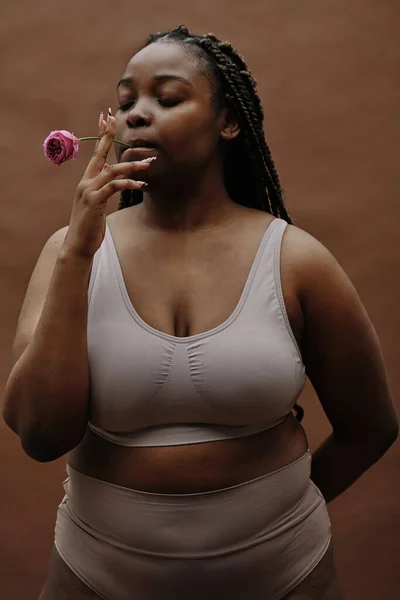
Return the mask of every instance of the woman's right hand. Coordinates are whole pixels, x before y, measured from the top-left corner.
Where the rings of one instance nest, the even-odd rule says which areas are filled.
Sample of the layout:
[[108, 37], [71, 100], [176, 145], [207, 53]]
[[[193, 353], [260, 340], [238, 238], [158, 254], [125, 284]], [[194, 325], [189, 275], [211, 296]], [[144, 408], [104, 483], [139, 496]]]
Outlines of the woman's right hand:
[[115, 118], [109, 113], [106, 123], [100, 116], [99, 131], [100, 138], [92, 157], [81, 180], [76, 189], [68, 231], [63, 245], [65, 249], [86, 257], [92, 258], [100, 246], [104, 238], [106, 226], [106, 209], [109, 198], [114, 194], [125, 189], [140, 189], [145, 182], [128, 179], [117, 179], [117, 177], [130, 174], [134, 171], [147, 169], [152, 161], [125, 162], [112, 165], [106, 164], [107, 156], [113, 144], [115, 132]]

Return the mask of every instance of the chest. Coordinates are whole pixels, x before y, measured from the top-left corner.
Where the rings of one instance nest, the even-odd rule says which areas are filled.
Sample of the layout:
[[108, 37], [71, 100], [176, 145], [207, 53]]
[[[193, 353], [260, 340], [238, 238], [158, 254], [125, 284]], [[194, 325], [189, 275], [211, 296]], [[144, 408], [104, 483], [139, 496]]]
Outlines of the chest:
[[214, 328], [227, 319], [234, 310], [240, 299], [253, 263], [255, 248], [244, 249], [230, 244], [209, 244], [203, 247], [200, 243], [195, 247], [183, 247], [178, 251], [170, 253], [162, 244], [149, 251], [141, 249], [133, 253], [134, 259], [130, 262], [127, 257], [128, 253], [120, 253], [120, 261], [128, 294], [132, 304], [142, 319], [154, 328], [174, 336], [183, 337], [192, 336]]
[[[137, 231], [136, 236], [125, 236], [118, 228], [112, 229], [112, 239], [124, 284], [130, 302], [141, 319], [156, 330], [178, 337], [194, 336], [208, 331], [225, 322], [232, 314], [240, 301], [254, 270], [264, 235], [272, 220], [270, 215], [264, 214], [232, 231], [197, 234], [193, 236], [161, 236]], [[281, 263], [280, 268], [282, 291], [289, 321], [298, 344], [302, 343], [303, 317], [289, 268]]]
[[[148, 245], [141, 243], [125, 247], [111, 244], [112, 238], [108, 235], [102, 256], [94, 275], [88, 322], [88, 345], [91, 381], [92, 422], [108, 424], [110, 430], [124, 431], [127, 421], [132, 421], [138, 429], [169, 423], [217, 423], [231, 426], [250, 425], [275, 419], [289, 412], [303, 384], [303, 366], [290, 334], [280, 293], [280, 279], [278, 275], [279, 258], [274, 241], [267, 245], [268, 237], [253, 236], [252, 247], [244, 241], [210, 240], [194, 249], [191, 241], [179, 246], [158, 244]], [[295, 308], [296, 297], [289, 278], [285, 300]]]

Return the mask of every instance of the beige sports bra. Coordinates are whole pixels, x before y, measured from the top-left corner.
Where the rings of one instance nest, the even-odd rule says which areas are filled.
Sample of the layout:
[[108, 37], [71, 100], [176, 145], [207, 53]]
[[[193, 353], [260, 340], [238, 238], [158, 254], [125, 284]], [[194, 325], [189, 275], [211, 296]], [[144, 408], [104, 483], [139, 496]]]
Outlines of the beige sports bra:
[[89, 286], [89, 301], [87, 334], [90, 376], [90, 413], [88, 426], [98, 435], [114, 443], [125, 446], [168, 446], [222, 440], [245, 436], [276, 426], [291, 412], [305, 382], [305, 368], [287, 316], [283, 298], [280, 275], [280, 254], [282, 238], [287, 222], [274, 218], [263, 235], [239, 301], [231, 316], [218, 326], [208, 331], [188, 337], [176, 337], [151, 327], [138, 315], [129, 299], [117, 253], [108, 224], [103, 242], [95, 256]]

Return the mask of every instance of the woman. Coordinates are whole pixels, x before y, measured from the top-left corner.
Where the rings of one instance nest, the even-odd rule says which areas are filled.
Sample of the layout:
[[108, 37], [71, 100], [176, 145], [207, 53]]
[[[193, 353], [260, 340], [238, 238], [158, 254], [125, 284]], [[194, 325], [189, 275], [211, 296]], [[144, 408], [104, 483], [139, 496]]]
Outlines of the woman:
[[[39, 461], [51, 461], [69, 452], [64, 498], [59, 507], [51, 566], [40, 600], [99, 598], [107, 600], [211, 599], [294, 600], [337, 600], [344, 599], [333, 564], [330, 522], [325, 504], [339, 495], [386, 452], [397, 436], [398, 425], [377, 337], [353, 286], [329, 252], [311, 236], [290, 224], [279, 181], [263, 132], [263, 114], [253, 78], [235, 49], [211, 35], [194, 37], [183, 27], [152, 36], [129, 62], [118, 85], [118, 112], [99, 123], [101, 140], [76, 191], [69, 225], [54, 234], [45, 245], [29, 284], [14, 342], [15, 362], [6, 387], [4, 420], [20, 437], [25, 453]], [[297, 401], [308, 374], [332, 427], [332, 435], [311, 456]], [[105, 164], [115, 136], [135, 148], [117, 150], [118, 165]], [[121, 210], [105, 217], [108, 198], [121, 190]]]

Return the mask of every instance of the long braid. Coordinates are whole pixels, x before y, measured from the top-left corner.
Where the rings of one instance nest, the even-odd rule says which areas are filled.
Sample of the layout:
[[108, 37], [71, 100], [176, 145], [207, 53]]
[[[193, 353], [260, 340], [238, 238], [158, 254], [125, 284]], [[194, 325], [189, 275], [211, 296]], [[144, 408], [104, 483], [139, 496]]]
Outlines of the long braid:
[[[279, 182], [275, 181], [269, 170], [269, 166], [261, 147], [259, 132], [256, 124], [260, 122], [250, 94], [241, 74], [232, 60], [222, 52], [219, 44], [214, 42], [207, 36], [201, 42], [208, 52], [212, 53], [217, 61], [217, 65], [229, 87], [229, 89], [239, 108], [238, 117], [242, 121], [245, 144], [257, 162], [259, 172], [266, 187], [266, 194], [270, 210], [268, 212], [276, 213], [281, 196]], [[231, 46], [225, 43], [224, 48], [233, 50]], [[271, 206], [271, 204], [276, 204], [276, 206]]]
[[[235, 114], [240, 126], [240, 135], [230, 142], [225, 165], [225, 182], [229, 194], [235, 202], [270, 213], [292, 223], [284, 204], [282, 189], [273, 159], [265, 137], [263, 126], [264, 114], [261, 101], [257, 92], [257, 84], [243, 58], [229, 42], [220, 41], [212, 32], [203, 36], [191, 35], [186, 27], [180, 26], [172, 30], [150, 34], [143, 47], [160, 41], [180, 43], [197, 51], [200, 60], [214, 76], [214, 81], [218, 88], [219, 100], [227, 104]], [[144, 197], [140, 190], [124, 190], [121, 194], [120, 209], [140, 203]], [[305, 414], [302, 407], [295, 403], [296, 417], [300, 422]]]
[[[229, 42], [221, 42], [212, 34], [208, 34], [207, 38], [212, 40], [217, 45], [219, 52], [213, 52], [219, 64], [223, 64], [228, 68], [231, 66], [231, 73], [238, 90], [237, 98], [243, 110], [244, 114], [250, 113], [248, 121], [252, 135], [258, 148], [262, 163], [262, 169], [265, 169], [266, 175], [263, 179], [268, 187], [268, 179], [271, 184], [274, 191], [271, 195], [275, 197], [277, 201], [275, 209], [277, 216], [281, 216], [290, 223], [291, 221], [283, 204], [282, 197], [282, 192], [277, 172], [271, 156], [270, 150], [266, 142], [262, 125], [263, 119], [263, 111], [260, 99], [256, 91], [256, 83], [245, 63], [243, 57], [238, 54]], [[232, 62], [237, 68], [232, 69]], [[231, 65], [228, 63], [227, 58], [231, 60]], [[213, 51], [210, 46], [209, 51]]]

